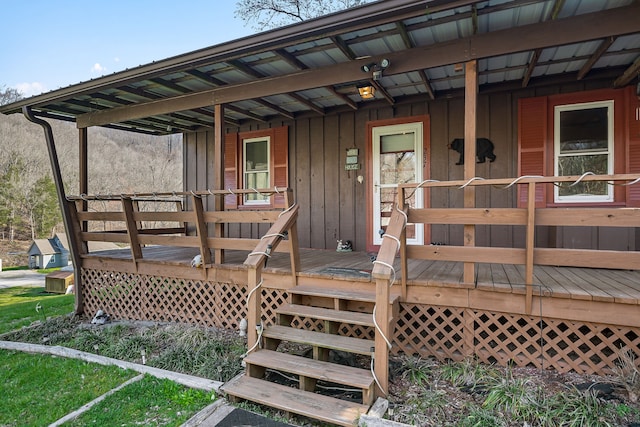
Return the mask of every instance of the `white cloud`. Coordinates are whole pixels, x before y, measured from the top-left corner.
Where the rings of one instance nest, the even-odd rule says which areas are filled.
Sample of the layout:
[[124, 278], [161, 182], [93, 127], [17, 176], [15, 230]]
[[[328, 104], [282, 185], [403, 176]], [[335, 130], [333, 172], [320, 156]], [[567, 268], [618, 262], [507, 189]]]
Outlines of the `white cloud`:
[[91, 73], [94, 74], [103, 74], [106, 72], [107, 68], [103, 66], [99, 63], [95, 63], [92, 67], [91, 69]]
[[13, 86], [25, 97], [29, 97], [34, 96], [47, 91], [45, 85], [39, 82], [33, 82], [29, 83], [25, 82], [23, 83], [19, 83]]
[[114, 60], [114, 62], [118, 63], [119, 61], [120, 63], [120, 58], [119, 57], [115, 57]]

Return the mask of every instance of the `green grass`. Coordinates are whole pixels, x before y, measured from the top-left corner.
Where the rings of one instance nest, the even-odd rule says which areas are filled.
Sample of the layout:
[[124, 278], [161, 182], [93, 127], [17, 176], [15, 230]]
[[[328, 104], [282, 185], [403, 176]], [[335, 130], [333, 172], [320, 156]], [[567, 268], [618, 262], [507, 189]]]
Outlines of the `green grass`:
[[212, 402], [214, 396], [210, 393], [200, 390], [190, 389], [168, 380], [145, 376], [142, 380], [128, 385], [117, 393], [110, 396], [73, 421], [64, 424], [70, 426], [82, 426], [93, 425], [106, 427], [111, 426], [180, 426], [200, 410]]
[[62, 295], [45, 293], [44, 288], [38, 287], [11, 287], [13, 288], [0, 289], [0, 334], [1, 334], [27, 326], [38, 320], [44, 320], [48, 317], [57, 316], [70, 313], [74, 310], [74, 295]]
[[72, 359], [58, 358], [46, 355], [33, 355], [20, 352], [0, 350], [0, 396], [4, 396], [0, 409], [0, 425], [15, 425], [46, 426], [124, 382], [137, 373], [115, 367], [107, 367], [88, 363]]
[[42, 274], [48, 274], [55, 271], [58, 271], [62, 268], [60, 267], [52, 267], [54, 268], [49, 268], [35, 270], [39, 273]]
[[28, 266], [13, 266], [7, 267], [3, 266], [2, 271], [8, 271], [25, 270], [29, 270]]

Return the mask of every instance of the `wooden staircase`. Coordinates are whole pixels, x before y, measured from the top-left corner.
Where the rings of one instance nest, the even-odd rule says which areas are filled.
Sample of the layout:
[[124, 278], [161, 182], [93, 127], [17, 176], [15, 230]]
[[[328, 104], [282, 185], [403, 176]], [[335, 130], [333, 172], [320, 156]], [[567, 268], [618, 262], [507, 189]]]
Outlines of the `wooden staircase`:
[[[233, 399], [244, 399], [292, 413], [342, 426], [355, 426], [359, 416], [366, 413], [373, 402], [376, 393], [376, 384], [368, 363], [364, 369], [331, 362], [330, 351], [342, 352], [372, 357], [374, 353], [374, 341], [366, 338], [356, 338], [337, 335], [342, 324], [374, 327], [372, 312], [375, 304], [375, 292], [302, 285], [289, 290], [290, 302], [281, 306], [277, 311], [277, 325], [266, 326], [262, 332], [262, 346], [249, 354], [244, 360], [246, 364], [245, 372], [224, 385], [221, 390]], [[362, 399], [355, 402], [319, 394], [319, 382], [336, 386], [361, 390]], [[265, 380], [267, 369], [277, 371], [297, 379], [297, 389]], [[277, 350], [282, 341], [297, 343], [311, 350], [312, 358], [289, 354]], [[292, 327], [296, 318], [323, 321], [323, 332], [318, 332]], [[393, 296], [390, 300], [390, 312], [397, 315], [399, 296]]]

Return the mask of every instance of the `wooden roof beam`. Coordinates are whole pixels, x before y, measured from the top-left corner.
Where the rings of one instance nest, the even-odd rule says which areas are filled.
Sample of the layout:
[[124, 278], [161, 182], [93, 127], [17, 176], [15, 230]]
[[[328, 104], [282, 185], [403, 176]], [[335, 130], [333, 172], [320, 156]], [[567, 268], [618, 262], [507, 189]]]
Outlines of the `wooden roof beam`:
[[335, 96], [340, 99], [350, 107], [354, 110], [358, 110], [358, 105], [350, 98], [348, 96], [338, 92], [333, 86], [326, 86], [325, 89], [329, 91]]
[[[404, 43], [407, 48], [414, 48], [415, 46], [408, 33], [406, 26], [401, 22], [397, 22], [396, 26]], [[417, 70], [423, 84], [424, 85], [431, 100], [435, 99], [435, 95], [429, 78], [424, 70], [420, 69], [421, 70]]]
[[295, 114], [286, 110], [282, 108], [277, 105], [260, 98], [256, 98], [251, 100], [267, 108], [271, 109], [275, 111], [279, 114], [287, 118], [292, 120], [295, 118]]
[[223, 86], [227, 84], [227, 83], [217, 78], [205, 73], [198, 70], [189, 70], [184, 73], [197, 79], [210, 84], [217, 86]]
[[347, 59], [352, 60], [356, 58], [357, 56], [344, 40], [339, 36], [335, 36], [330, 37], [330, 39], [335, 46], [344, 54]]
[[581, 69], [578, 74], [577, 80], [581, 80], [585, 77], [595, 64], [602, 56], [615, 41], [618, 37], [612, 36], [602, 41], [594, 53], [584, 65]]
[[524, 74], [522, 84], [523, 88], [527, 87], [531, 78], [533, 72], [538, 63], [542, 50], [543, 49], [535, 49], [532, 54], [531, 58], [527, 66], [527, 69]]
[[614, 81], [614, 87], [618, 88], [619, 87], [623, 87], [630, 83], [632, 79], [640, 74], [640, 57], [638, 57], [630, 67], [626, 69], [624, 73]]
[[395, 100], [378, 81], [371, 79], [369, 81], [371, 85], [375, 87], [377, 92], [381, 93], [385, 99], [389, 102], [389, 104], [393, 105], [395, 104]]
[[227, 110], [235, 112], [239, 114], [244, 115], [254, 120], [266, 123], [269, 121], [263, 117], [256, 114], [250, 112], [244, 109], [236, 107], [230, 104], [225, 104], [225, 110]]
[[319, 114], [324, 116], [325, 114], [324, 108], [317, 106], [317, 105], [294, 92], [286, 93], [286, 95], [289, 96], [298, 102], [302, 104]]
[[[302, 70], [308, 69], [307, 65], [303, 63], [299, 60], [293, 55], [283, 49], [275, 51], [280, 56], [293, 67]], [[341, 100], [354, 110], [357, 110], [358, 108], [357, 104], [348, 97], [342, 94], [338, 93], [332, 85], [328, 86], [325, 86], [325, 89]]]
[[[468, 61], [470, 52], [474, 58], [483, 58], [584, 41], [637, 32], [637, 18], [640, 14], [640, 2], [632, 5], [550, 21], [506, 29], [442, 43], [383, 55], [394, 65], [386, 72], [401, 73]], [[330, 85], [355, 82], [363, 79], [360, 66], [372, 60], [368, 59], [336, 64], [331, 66], [253, 81], [241, 84], [231, 85], [190, 94], [104, 111], [84, 114], [78, 117], [78, 127], [101, 125], [139, 117], [191, 109], [205, 106], [263, 97]]]

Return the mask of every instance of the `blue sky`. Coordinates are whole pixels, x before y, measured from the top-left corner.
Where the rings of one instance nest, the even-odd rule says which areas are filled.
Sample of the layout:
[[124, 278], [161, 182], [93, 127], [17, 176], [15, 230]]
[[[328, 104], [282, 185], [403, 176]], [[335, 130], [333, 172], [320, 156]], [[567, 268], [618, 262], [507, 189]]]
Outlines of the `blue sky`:
[[255, 33], [253, 29], [234, 17], [235, 0], [185, 0], [181, 1], [143, 0], [0, 0], [3, 21], [0, 27], [0, 89], [4, 86], [17, 88], [27, 97], [173, 56], [240, 38]]

